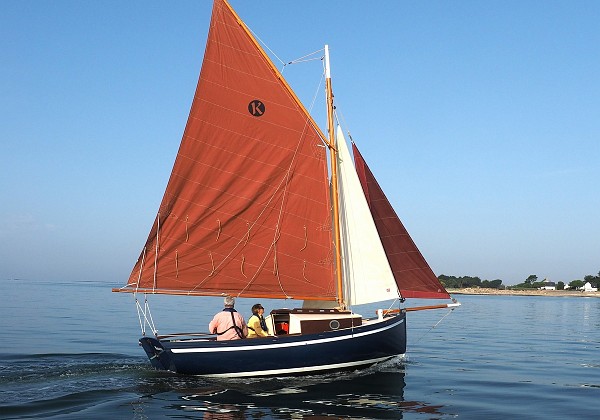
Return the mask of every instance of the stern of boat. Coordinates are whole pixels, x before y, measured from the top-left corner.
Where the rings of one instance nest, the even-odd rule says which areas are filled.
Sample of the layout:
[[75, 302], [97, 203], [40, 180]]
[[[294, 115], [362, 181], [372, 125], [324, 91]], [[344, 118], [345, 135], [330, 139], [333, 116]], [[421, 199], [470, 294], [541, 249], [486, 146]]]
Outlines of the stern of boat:
[[171, 353], [164, 347], [160, 341], [152, 337], [143, 337], [138, 341], [146, 353], [153, 367], [158, 370], [176, 371], [171, 359]]

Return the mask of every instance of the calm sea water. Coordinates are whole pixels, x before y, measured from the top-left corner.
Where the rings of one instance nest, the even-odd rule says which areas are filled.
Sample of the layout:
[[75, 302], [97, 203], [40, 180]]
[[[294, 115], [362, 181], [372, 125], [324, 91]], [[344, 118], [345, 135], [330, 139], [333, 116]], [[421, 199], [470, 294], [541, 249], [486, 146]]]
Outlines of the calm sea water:
[[[0, 418], [132, 419], [187, 418], [226, 419], [295, 419], [314, 418], [369, 419], [594, 418], [600, 417], [600, 299], [571, 297], [456, 296], [464, 305], [453, 312], [443, 310], [408, 313], [409, 347], [406, 360], [397, 360], [360, 372], [303, 377], [217, 381], [153, 371], [138, 343], [139, 328], [132, 295], [110, 293], [111, 284], [89, 283], [54, 283], [2, 280], [2, 303], [0, 307], [0, 325], [3, 339], [0, 349]], [[161, 297], [155, 297], [153, 316], [165, 317], [163, 333], [189, 329], [205, 331], [209, 316], [220, 308], [220, 302], [207, 304], [205, 299], [184, 298], [173, 308]], [[247, 316], [252, 302], [239, 302], [237, 308]]]

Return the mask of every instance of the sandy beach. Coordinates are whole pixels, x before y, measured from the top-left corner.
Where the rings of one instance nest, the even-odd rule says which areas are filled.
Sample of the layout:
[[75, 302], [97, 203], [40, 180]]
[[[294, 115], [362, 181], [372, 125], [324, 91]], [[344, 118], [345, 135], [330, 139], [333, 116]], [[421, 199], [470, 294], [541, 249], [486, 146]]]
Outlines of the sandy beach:
[[482, 295], [512, 295], [535, 296], [562, 296], [585, 297], [600, 297], [600, 292], [585, 292], [572, 290], [539, 290], [535, 289], [529, 290], [503, 290], [487, 288], [464, 288], [460, 289], [446, 289], [451, 294], [459, 294]]

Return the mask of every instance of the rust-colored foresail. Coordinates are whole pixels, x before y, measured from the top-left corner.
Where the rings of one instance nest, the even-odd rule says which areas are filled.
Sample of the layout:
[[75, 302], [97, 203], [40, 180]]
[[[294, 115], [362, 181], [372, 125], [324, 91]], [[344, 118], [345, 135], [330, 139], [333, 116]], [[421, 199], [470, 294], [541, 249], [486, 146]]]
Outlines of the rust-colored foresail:
[[360, 180], [383, 246], [402, 297], [407, 298], [437, 298], [450, 299], [449, 295], [435, 275], [408, 233], [367, 165], [355, 144], [352, 144], [356, 170]]
[[215, 0], [203, 65], [180, 148], [156, 219], [137, 263], [124, 290], [132, 291], [136, 289], [157, 293], [213, 295], [228, 294], [236, 296], [335, 300], [336, 292], [333, 277], [331, 221], [326, 158], [322, 134], [287, 84], [226, 1]]

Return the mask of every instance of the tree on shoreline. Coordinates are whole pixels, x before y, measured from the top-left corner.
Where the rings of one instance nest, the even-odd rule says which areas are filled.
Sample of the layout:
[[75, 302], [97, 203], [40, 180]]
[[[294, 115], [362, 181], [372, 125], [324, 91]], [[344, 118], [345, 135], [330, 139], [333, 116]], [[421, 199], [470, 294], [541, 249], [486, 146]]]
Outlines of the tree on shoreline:
[[[459, 277], [442, 274], [437, 277], [446, 288], [490, 288], [494, 289], [519, 288], [531, 289], [542, 287], [546, 282], [538, 282], [538, 276], [534, 274], [528, 276], [523, 283], [511, 286], [504, 285], [500, 279], [492, 280], [483, 280], [476, 276], [463, 276]], [[557, 282], [557, 289], [562, 291], [567, 283], [571, 289], [572, 288], [582, 287], [585, 282], [589, 282], [592, 286], [600, 289], [600, 270], [597, 275], [586, 275], [583, 280], [573, 280], [568, 283], [561, 281]]]
[[584, 283], [587, 282], [588, 282], [593, 286], [591, 287], [596, 287], [600, 289], [600, 270], [596, 276], [592, 275], [586, 275], [584, 278]]
[[528, 285], [532, 285], [536, 283], [538, 279], [538, 276], [534, 274], [528, 276], [524, 283]]
[[437, 277], [443, 285], [447, 288], [458, 288], [479, 287], [483, 288], [504, 289], [505, 287], [500, 279], [492, 280], [482, 280], [478, 277], [464, 276], [461, 277], [449, 276], [443, 274]]
[[534, 274], [531, 274], [526, 278], [524, 282], [510, 287], [513, 287], [511, 288], [532, 289], [538, 289], [545, 285], [545, 281], [538, 282], [538, 276]]
[[584, 281], [580, 280], [574, 280], [569, 283], [569, 289], [572, 289], [576, 290], [580, 288], [585, 284]]

